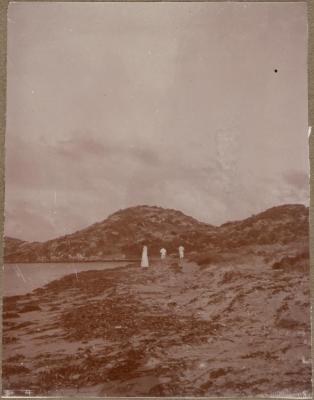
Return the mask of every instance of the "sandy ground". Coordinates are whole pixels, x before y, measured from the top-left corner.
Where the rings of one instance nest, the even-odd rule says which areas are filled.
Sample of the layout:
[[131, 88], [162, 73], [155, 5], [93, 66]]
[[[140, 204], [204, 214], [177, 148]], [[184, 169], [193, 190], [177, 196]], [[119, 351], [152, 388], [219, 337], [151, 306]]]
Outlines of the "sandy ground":
[[261, 257], [254, 255], [232, 263], [224, 262], [201, 267], [191, 261], [180, 264], [173, 259], [163, 263], [158, 262], [148, 269], [141, 269], [136, 265], [104, 271], [88, 271], [66, 276], [26, 295], [4, 298], [3, 390], [5, 395], [29, 394], [34, 395], [145, 396], [218, 396], [296, 394], [309, 395], [311, 389], [309, 275], [299, 270], [286, 271], [275, 269]]

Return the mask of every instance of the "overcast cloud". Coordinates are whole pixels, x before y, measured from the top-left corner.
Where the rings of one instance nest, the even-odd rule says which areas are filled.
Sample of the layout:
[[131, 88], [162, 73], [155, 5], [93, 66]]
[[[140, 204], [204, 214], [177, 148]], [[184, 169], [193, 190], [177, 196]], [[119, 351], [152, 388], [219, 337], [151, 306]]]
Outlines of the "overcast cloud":
[[8, 28], [8, 86], [6, 146], [6, 175], [5, 234], [27, 240], [45, 240], [71, 232], [103, 219], [118, 209], [140, 204], [156, 205], [178, 209], [203, 221], [214, 224], [244, 218], [272, 206], [287, 203], [307, 203], [309, 195], [308, 185], [306, 17], [305, 3], [181, 3], [13, 3], [9, 5]]

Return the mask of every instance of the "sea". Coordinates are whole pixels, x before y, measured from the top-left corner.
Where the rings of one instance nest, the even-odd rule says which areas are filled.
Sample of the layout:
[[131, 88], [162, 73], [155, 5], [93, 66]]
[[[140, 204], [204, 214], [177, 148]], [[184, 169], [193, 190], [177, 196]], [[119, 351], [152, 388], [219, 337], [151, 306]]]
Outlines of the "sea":
[[54, 280], [62, 278], [64, 276], [71, 274], [89, 270], [105, 270], [124, 266], [130, 263], [129, 262], [119, 261], [111, 261], [109, 262], [63, 263], [12, 263], [3, 265], [2, 284], [2, 292], [3, 296], [7, 296], [22, 295], [28, 293], [37, 288], [43, 287], [45, 285]]

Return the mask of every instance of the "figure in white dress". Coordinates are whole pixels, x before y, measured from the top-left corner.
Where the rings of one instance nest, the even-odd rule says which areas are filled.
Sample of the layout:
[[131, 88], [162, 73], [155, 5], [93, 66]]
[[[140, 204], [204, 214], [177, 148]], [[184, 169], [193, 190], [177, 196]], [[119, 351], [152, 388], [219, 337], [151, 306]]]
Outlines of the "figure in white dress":
[[160, 251], [161, 259], [164, 260], [165, 259], [167, 254], [167, 250], [164, 248], [163, 247]]
[[178, 251], [179, 249], [179, 258], [181, 261], [184, 257], [184, 246], [180, 245]]
[[143, 246], [142, 256], [141, 263], [141, 267], [145, 268], [149, 267], [149, 263], [148, 256], [147, 246]]

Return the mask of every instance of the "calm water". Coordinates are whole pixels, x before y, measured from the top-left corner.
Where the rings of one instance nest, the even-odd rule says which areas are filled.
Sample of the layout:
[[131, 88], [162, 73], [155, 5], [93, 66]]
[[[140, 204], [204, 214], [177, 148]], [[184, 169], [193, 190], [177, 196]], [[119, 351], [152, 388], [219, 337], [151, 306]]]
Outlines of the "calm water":
[[3, 269], [3, 295], [6, 296], [25, 294], [54, 280], [69, 274], [90, 270], [104, 270], [123, 266], [128, 264], [128, 262], [94, 262], [92, 263], [50, 263], [24, 264], [20, 263], [14, 264], [4, 264]]

